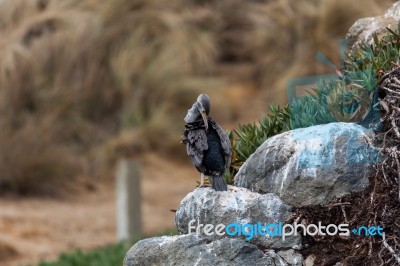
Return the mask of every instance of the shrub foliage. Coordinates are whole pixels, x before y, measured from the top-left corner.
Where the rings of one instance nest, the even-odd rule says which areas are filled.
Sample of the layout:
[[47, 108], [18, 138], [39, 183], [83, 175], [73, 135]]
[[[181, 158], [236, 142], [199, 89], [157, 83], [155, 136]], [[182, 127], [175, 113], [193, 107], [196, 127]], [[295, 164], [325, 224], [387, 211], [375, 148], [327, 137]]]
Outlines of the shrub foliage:
[[227, 178], [228, 184], [232, 184], [234, 175], [236, 174], [240, 167], [253, 152], [268, 138], [272, 136], [288, 130], [290, 129], [290, 109], [286, 106], [282, 108], [276, 105], [269, 106], [270, 112], [261, 118], [257, 124], [251, 124], [239, 125], [239, 129], [229, 132], [231, 143], [233, 149], [231, 170]]

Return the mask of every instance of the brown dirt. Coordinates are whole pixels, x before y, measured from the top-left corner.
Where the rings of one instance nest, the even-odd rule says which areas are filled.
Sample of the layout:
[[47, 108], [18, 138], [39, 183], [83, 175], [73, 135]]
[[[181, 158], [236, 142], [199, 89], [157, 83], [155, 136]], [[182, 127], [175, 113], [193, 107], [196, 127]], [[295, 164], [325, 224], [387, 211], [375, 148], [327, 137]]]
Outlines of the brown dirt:
[[[55, 259], [60, 252], [71, 251], [77, 249], [89, 250], [97, 247], [116, 242], [116, 231], [115, 188], [113, 182], [100, 181], [89, 191], [59, 199], [22, 198], [18, 199], [6, 198], [0, 198], [0, 265], [6, 266], [34, 264], [41, 259], [50, 260]], [[174, 227], [173, 222], [174, 214], [169, 209], [176, 209], [182, 198], [195, 187], [198, 175], [189, 160], [183, 166], [155, 155], [147, 155], [140, 159], [142, 163], [143, 230], [145, 234], [152, 234]]]

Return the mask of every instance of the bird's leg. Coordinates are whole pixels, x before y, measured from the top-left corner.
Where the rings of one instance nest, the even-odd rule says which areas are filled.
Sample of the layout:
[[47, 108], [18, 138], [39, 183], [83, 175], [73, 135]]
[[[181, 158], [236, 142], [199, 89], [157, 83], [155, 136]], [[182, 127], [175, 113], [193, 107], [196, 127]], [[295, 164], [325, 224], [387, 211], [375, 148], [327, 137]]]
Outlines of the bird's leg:
[[202, 172], [200, 177], [201, 179], [199, 188], [200, 186], [200, 188], [203, 187], [209, 187], [209, 185], [205, 185], [204, 182], [204, 175]]

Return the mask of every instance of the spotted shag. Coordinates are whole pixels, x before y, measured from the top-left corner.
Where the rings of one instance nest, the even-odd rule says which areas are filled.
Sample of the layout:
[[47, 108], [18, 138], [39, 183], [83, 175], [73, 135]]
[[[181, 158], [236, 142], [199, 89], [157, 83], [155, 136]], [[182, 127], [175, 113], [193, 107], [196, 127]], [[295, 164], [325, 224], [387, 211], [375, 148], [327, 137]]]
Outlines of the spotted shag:
[[217, 191], [227, 191], [227, 186], [224, 177], [225, 171], [230, 169], [232, 149], [229, 138], [224, 130], [209, 116], [211, 104], [209, 96], [205, 94], [200, 94], [184, 119], [186, 123], [184, 132], [182, 136], [182, 143], [186, 144], [187, 153], [191, 158], [194, 165], [201, 174], [201, 182], [200, 186], [204, 187], [204, 175], [205, 175], [211, 178], [212, 188]]

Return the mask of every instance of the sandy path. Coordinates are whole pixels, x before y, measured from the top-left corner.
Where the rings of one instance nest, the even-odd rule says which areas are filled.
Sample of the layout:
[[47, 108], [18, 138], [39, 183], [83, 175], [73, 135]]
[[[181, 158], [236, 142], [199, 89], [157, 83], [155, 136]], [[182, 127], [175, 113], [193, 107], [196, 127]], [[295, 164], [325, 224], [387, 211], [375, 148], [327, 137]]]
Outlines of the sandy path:
[[[115, 218], [115, 191], [113, 185], [100, 184], [95, 191], [61, 200], [43, 199], [0, 199], [0, 265], [4, 266], [25, 265], [29, 263], [35, 263], [41, 259], [55, 259], [60, 252], [73, 250], [78, 248], [86, 250], [91, 249], [111, 243], [115, 243], [116, 239]], [[174, 214], [169, 209], [176, 209], [181, 199], [189, 192], [194, 189], [197, 173], [189, 162], [183, 166], [177, 165], [155, 155], [149, 155], [142, 159], [142, 167], [143, 179], [142, 183], [143, 211], [143, 231], [148, 234], [159, 232], [172, 227]]]

